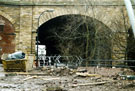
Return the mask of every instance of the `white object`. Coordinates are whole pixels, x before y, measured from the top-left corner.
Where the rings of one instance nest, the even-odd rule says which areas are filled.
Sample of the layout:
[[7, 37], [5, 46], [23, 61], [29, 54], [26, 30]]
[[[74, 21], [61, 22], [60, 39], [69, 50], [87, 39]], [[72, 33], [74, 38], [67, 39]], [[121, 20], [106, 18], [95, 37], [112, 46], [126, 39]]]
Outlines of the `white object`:
[[[44, 45], [38, 45], [38, 55], [46, 55], [46, 46]], [[35, 50], [37, 53], [37, 45], [35, 45]]]
[[[46, 46], [44, 45], [38, 45], [38, 60], [43, 60], [43, 63], [45, 63], [46, 55]], [[35, 45], [35, 50], [37, 53], [37, 45]], [[38, 61], [39, 63], [38, 63], [40, 67], [40, 62], [41, 61]]]
[[8, 55], [7, 59], [10, 59], [8, 60], [13, 59], [21, 59], [25, 58], [25, 53], [21, 52], [23, 51], [19, 51]]
[[134, 11], [130, 0], [124, 0], [125, 2], [126, 7], [128, 12], [128, 14], [130, 21], [133, 31], [134, 36], [135, 38], [135, 20]]

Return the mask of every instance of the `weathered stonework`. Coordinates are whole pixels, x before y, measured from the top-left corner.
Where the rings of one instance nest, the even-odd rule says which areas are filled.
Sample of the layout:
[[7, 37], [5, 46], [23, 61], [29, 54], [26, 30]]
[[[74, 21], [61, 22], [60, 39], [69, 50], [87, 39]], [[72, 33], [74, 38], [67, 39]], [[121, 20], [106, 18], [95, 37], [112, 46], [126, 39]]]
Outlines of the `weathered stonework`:
[[[91, 3], [94, 4], [98, 4], [97, 6], [91, 5], [86, 6], [84, 5], [78, 5], [83, 1], [81, 0], [56, 0], [58, 1], [52, 0], [18, 0], [15, 2], [9, 3], [12, 1], [10, 0], [0, 0], [1, 5], [0, 6], [0, 15], [1, 15], [6, 18], [14, 25], [15, 29], [16, 37], [15, 41], [16, 46], [16, 50], [21, 50], [30, 54], [32, 50], [33, 52], [34, 50], [36, 33], [34, 33], [38, 28], [38, 27], [47, 21], [58, 16], [66, 15], [71, 14], [77, 14], [84, 15], [95, 18], [96, 19], [102, 22], [107, 26], [113, 31], [115, 32], [116, 30], [124, 32], [127, 31], [130, 27], [130, 26], [125, 6], [121, 6], [124, 4], [123, 0], [110, 0], [110, 2], [107, 1], [109, 0], [100, 0], [100, 4], [98, 0], [97, 0], [94, 2]], [[38, 19], [40, 15], [41, 15], [39, 22], [39, 25], [38, 24]], [[3, 5], [6, 3], [8, 4], [12, 4], [10, 5]], [[110, 6], [108, 5], [113, 4]], [[44, 12], [42, 15], [41, 14], [43, 12]], [[71, 5], [68, 4], [71, 3]], [[116, 23], [117, 21], [117, 25]]]
[[[59, 4], [73, 4], [71, 5], [78, 4], [87, 4], [84, 2], [90, 2], [91, 4], [95, 4], [100, 5], [100, 4], [104, 5], [108, 4], [113, 5], [123, 5], [124, 4], [123, 0], [82, 0], [84, 1], [80, 0], [0, 0], [1, 3], [3, 4], [7, 3], [5, 4], [12, 4], [19, 5], [17, 4], [24, 5], [34, 5], [32, 4], [37, 5], [46, 5], [50, 4], [48, 5]], [[134, 0], [130, 0], [132, 1]]]

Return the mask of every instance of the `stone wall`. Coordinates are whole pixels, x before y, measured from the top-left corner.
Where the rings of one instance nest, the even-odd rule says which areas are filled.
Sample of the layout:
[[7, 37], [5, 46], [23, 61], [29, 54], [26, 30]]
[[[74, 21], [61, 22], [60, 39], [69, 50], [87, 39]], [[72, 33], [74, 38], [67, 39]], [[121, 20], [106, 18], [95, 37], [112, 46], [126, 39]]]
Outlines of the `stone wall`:
[[[108, 0], [102, 0], [102, 3], [99, 3], [98, 0], [97, 0], [97, 4], [101, 4], [98, 6], [88, 5], [89, 6], [81, 5], [68, 5], [67, 6], [68, 2], [74, 2], [74, 3], [78, 0], [66, 0], [66, 2], [63, 2], [63, 0], [57, 0], [60, 2], [54, 2], [54, 0], [46, 0], [46, 2], [50, 4], [46, 5], [43, 5], [41, 2], [44, 1], [45, 0], [40, 0], [40, 2], [42, 5], [38, 5], [34, 5], [33, 0], [21, 0], [22, 2], [19, 1], [10, 3], [15, 5], [0, 5], [0, 15], [4, 16], [6, 18], [14, 25], [15, 29], [16, 37], [15, 42], [16, 40], [16, 51], [21, 50], [30, 54], [32, 50], [33, 51], [34, 51], [35, 43], [36, 31], [38, 28], [38, 19], [40, 15], [41, 15], [39, 22], [39, 26], [46, 22], [47, 21], [58, 16], [60, 16], [70, 14], [77, 14], [86, 15], [90, 17], [92, 17], [102, 22], [106, 25], [113, 31], [115, 32], [116, 30], [124, 32], [129, 29], [130, 26], [125, 6], [118, 6], [113, 5], [114, 4], [120, 4], [121, 0], [117, 3], [115, 2], [119, 0], [111, 0], [109, 1], [113, 2], [112, 5], [109, 6], [108, 4], [112, 4], [109, 2], [109, 3], [107, 2]], [[0, 0], [1, 3], [6, 1], [7, 3], [11, 1], [12, 0]], [[20, 4], [24, 4], [27, 2], [32, 2], [31, 4], [27, 5], [22, 5]], [[36, 0], [35, 0], [35, 4], [39, 1], [39, 0]], [[79, 3], [83, 0], [81, 0], [77, 3]], [[50, 13], [50, 10], [54, 10], [52, 11]], [[59, 4], [61, 5], [57, 5], [57, 3]], [[42, 15], [41, 14], [43, 12], [44, 12]], [[19, 5], [16, 4], [19, 3]], [[102, 4], [104, 4], [104, 5], [100, 5]], [[51, 4], [53, 5], [48, 5]]]
[[[19, 5], [17, 4], [24, 5], [48, 5], [59, 4], [63, 4], [61, 5], [66, 4], [64, 5], [69, 4], [71, 5], [72, 3], [72, 5], [77, 4], [86, 4], [87, 1], [88, 2], [92, 3], [90, 4], [104, 5], [108, 4], [109, 5], [124, 5], [124, 0], [0, 0], [1, 3], [3, 4], [7, 3], [5, 4], [10, 4]], [[87, 3], [88, 4], [90, 3]]]
[[[64, 5], [62, 4], [66, 5], [70, 5], [81, 4], [86, 4], [87, 1], [88, 2], [92, 3], [90, 4], [103, 5], [124, 5], [124, 0], [0, 0], [0, 3], [3, 4], [7, 4], [22, 5], [55, 5], [53, 4], [57, 5], [55, 4], [60, 5]], [[131, 0], [132, 2], [135, 0]], [[134, 2], [133, 4], [135, 4]], [[88, 4], [90, 3], [87, 3]]]

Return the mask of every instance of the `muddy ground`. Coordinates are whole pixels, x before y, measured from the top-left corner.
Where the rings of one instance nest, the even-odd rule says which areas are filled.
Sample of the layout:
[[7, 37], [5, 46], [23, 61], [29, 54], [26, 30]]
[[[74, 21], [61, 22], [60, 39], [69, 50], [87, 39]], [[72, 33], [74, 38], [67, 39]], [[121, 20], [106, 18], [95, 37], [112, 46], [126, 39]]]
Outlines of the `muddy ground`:
[[[27, 72], [4, 72], [2, 65], [0, 65], [0, 91], [134, 91], [135, 87], [135, 83], [134, 80], [123, 80], [120, 76], [119, 78], [118, 74], [123, 74], [127, 75], [131, 73], [133, 74], [132, 72], [128, 70], [118, 69], [114, 69], [112, 70], [107, 68], [97, 69], [90, 68], [86, 70], [91, 74], [93, 74], [92, 72], [93, 71], [95, 71], [94, 75], [95, 74], [97, 74], [96, 72], [101, 72], [96, 76], [80, 76], [75, 73], [77, 72], [81, 72], [83, 75], [84, 67], [83, 69], [73, 70], [65, 68], [44, 68], [34, 69], [33, 71]], [[55, 90], [58, 89], [60, 90]], [[115, 71], [117, 72], [114, 72]]]

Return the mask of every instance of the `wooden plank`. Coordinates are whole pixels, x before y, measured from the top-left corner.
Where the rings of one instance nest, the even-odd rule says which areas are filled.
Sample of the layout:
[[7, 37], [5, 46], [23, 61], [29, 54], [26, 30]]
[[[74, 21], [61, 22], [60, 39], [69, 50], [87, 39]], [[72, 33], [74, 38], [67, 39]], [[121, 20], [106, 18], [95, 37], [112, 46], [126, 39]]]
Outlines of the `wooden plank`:
[[72, 85], [72, 87], [82, 86], [93, 85], [102, 85], [108, 82], [94, 82], [96, 83], [91, 83], [79, 84]]
[[85, 73], [81, 73], [77, 72], [76, 74], [77, 76], [88, 77], [101, 77], [101, 75], [97, 74], [93, 74]]

